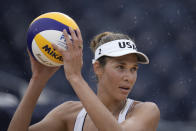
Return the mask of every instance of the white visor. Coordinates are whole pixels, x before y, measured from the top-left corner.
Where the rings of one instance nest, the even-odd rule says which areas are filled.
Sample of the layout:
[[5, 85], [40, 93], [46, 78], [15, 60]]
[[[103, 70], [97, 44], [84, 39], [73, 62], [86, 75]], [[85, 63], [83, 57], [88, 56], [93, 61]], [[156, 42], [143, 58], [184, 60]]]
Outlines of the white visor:
[[117, 57], [129, 54], [136, 54], [138, 59], [138, 63], [143, 64], [148, 64], [149, 62], [149, 60], [147, 56], [141, 52], [138, 52], [136, 47], [135, 42], [134, 44], [131, 40], [123, 39], [119, 39], [121, 40], [116, 40], [108, 42], [98, 47], [95, 52], [95, 56], [93, 60], [92, 59], [92, 63], [93, 63], [101, 57], [104, 56]]

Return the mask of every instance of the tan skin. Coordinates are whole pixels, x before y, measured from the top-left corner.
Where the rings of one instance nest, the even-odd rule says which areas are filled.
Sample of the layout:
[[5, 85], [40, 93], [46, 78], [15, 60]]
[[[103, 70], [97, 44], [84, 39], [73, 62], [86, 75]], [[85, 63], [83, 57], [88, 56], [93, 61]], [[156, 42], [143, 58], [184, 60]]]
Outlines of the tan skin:
[[[31, 120], [33, 110], [40, 95], [47, 82], [58, 69], [59, 68], [50, 68], [42, 65], [37, 62], [30, 56], [33, 74], [26, 92], [13, 117], [8, 129], [8, 131], [56, 131], [73, 131], [75, 121], [78, 113], [84, 106], [88, 113], [84, 126], [84, 131], [152, 131], [156, 130], [160, 117], [160, 113], [156, 104], [149, 102], [141, 102], [135, 101], [133, 108], [129, 110], [125, 121], [120, 124], [117, 121], [118, 116], [124, 105], [127, 97], [136, 81], [138, 65], [136, 56], [132, 54], [114, 58], [107, 58], [106, 64], [103, 68], [97, 60], [93, 66], [99, 81], [98, 84], [98, 92], [96, 96], [81, 75], [81, 71], [83, 63], [82, 58], [82, 38], [79, 29], [77, 29], [77, 37], [72, 28], [70, 30], [73, 41], [70, 40], [66, 31], [64, 31], [64, 35], [67, 42], [68, 49], [66, 51], [57, 46], [52, 45], [63, 55], [65, 75], [81, 102], [75, 102], [71, 101], [63, 103], [54, 109], [40, 122], [31, 126], [29, 125]], [[123, 88], [127, 88], [127, 90], [121, 89]]]

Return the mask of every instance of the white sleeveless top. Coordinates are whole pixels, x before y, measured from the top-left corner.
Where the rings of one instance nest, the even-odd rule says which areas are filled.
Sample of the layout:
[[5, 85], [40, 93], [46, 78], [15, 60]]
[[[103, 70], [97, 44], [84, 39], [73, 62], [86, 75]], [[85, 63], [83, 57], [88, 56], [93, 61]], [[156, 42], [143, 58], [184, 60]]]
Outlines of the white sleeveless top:
[[[85, 120], [87, 113], [85, 109], [83, 108], [78, 114], [78, 116], [77, 116], [74, 128], [74, 131], [83, 131], [84, 120]], [[118, 123], [122, 123], [126, 118], [126, 115], [129, 109], [132, 107], [134, 100], [128, 98], [126, 102], [125, 106], [121, 111], [119, 114], [118, 121]]]

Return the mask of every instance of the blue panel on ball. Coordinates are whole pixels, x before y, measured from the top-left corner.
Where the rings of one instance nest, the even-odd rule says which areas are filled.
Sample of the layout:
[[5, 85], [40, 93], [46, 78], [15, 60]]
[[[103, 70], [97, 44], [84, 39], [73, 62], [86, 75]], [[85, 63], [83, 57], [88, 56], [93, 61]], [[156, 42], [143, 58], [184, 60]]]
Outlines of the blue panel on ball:
[[68, 28], [69, 27], [55, 20], [48, 18], [41, 18], [33, 22], [30, 26], [28, 30], [27, 37], [27, 42], [28, 48], [32, 55], [33, 55], [32, 50], [32, 43], [33, 39], [35, 36], [37, 34], [43, 31], [48, 30], [54, 30], [63, 31], [63, 29], [66, 29], [70, 35], [70, 33]]

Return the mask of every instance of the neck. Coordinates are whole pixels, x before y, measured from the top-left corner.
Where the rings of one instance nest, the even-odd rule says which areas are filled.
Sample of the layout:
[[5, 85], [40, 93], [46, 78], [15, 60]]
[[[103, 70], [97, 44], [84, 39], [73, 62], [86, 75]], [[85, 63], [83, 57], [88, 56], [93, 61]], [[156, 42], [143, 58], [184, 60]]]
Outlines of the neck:
[[126, 103], [126, 99], [124, 100], [118, 100], [114, 98], [108, 94], [104, 91], [103, 91], [101, 87], [98, 87], [97, 95], [98, 97], [102, 102], [114, 116], [118, 116], [120, 112], [124, 107]]

